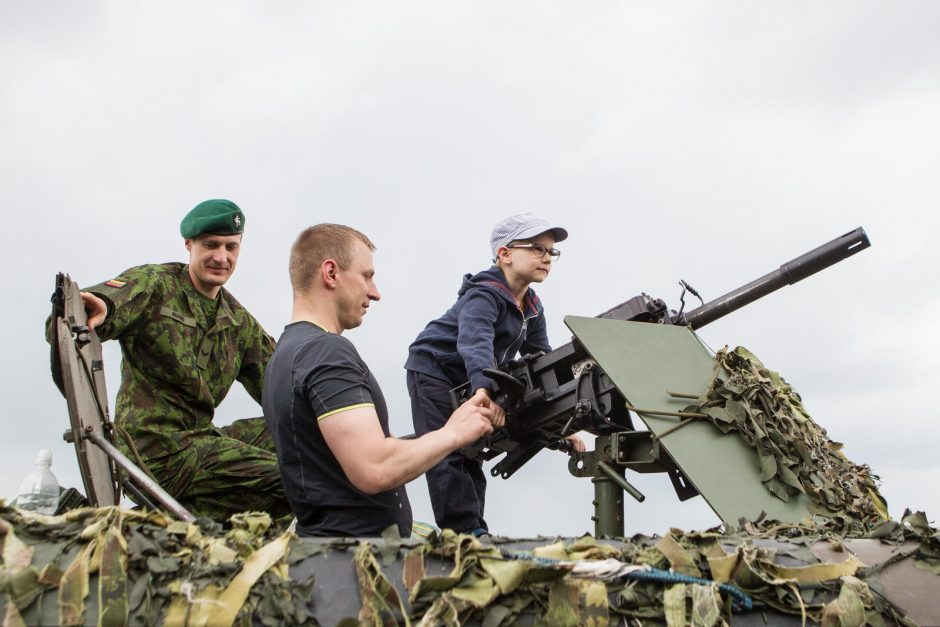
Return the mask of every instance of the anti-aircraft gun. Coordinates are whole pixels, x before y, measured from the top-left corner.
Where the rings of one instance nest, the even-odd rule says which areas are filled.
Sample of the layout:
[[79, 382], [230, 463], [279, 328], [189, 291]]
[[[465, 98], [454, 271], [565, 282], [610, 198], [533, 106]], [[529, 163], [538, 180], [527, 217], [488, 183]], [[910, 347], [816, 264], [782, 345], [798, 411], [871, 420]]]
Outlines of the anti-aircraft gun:
[[[642, 293], [593, 318], [566, 317], [565, 321], [574, 334], [572, 341], [546, 354], [526, 355], [503, 368], [483, 371], [495, 382], [493, 398], [507, 411], [506, 426], [462, 451], [469, 457], [489, 460], [503, 456], [491, 469], [491, 475], [508, 479], [542, 449], [567, 449], [566, 436], [582, 430], [596, 435], [595, 450], [571, 455], [568, 469], [575, 477], [591, 477], [595, 485], [595, 528], [597, 536], [623, 536], [623, 491], [642, 502], [645, 498], [625, 477], [626, 468], [641, 473], [667, 473], [681, 501], [701, 493], [724, 522], [735, 524], [741, 515], [753, 517], [763, 511], [781, 520], [799, 520], [806, 514], [805, 500], [786, 504], [771, 497], [761, 486], [754, 454], [704, 424], [691, 425], [681, 409], [700, 394], [714, 370], [714, 359], [692, 332], [786, 285], [791, 285], [871, 246], [864, 229], [857, 228], [784, 264], [772, 272], [690, 311], [684, 311], [686, 293], [700, 298], [695, 290], [683, 281], [680, 310], [670, 310], [664, 301]], [[452, 391], [455, 405], [467, 396], [468, 385]], [[632, 415], [638, 416], [649, 430], [637, 430]], [[700, 451], [709, 445], [712, 455], [704, 461]]]

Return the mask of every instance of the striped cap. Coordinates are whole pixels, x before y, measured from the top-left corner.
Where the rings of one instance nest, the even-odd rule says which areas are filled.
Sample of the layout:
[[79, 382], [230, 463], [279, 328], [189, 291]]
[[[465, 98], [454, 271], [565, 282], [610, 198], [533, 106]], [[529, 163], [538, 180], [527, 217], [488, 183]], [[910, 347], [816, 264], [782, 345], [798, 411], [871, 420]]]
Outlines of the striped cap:
[[556, 243], [565, 240], [568, 236], [567, 230], [557, 226], [552, 226], [545, 220], [529, 213], [512, 215], [495, 226], [491, 235], [490, 242], [493, 258], [496, 259], [498, 249], [505, 246], [514, 241], [529, 239], [550, 231], [553, 235]]

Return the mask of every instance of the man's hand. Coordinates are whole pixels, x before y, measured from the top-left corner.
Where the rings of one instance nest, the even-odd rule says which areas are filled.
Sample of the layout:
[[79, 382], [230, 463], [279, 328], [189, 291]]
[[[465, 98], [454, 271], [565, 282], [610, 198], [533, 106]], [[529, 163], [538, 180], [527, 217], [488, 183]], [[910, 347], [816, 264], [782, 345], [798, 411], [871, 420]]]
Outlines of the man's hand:
[[491, 423], [494, 428], [502, 428], [505, 424], [506, 417], [504, 409], [496, 403], [492, 401], [490, 389], [486, 388], [479, 388], [477, 391], [478, 395], [481, 392], [485, 394], [486, 398], [490, 401], [489, 406], [493, 411], [493, 418]]
[[456, 449], [470, 444], [493, 431], [495, 403], [491, 402], [486, 390], [480, 389], [467, 401], [455, 410], [442, 429], [450, 431], [456, 438]]
[[576, 435], [571, 435], [564, 438], [569, 442], [571, 446], [571, 450], [578, 453], [586, 451], [586, 445], [580, 437]]
[[104, 300], [93, 294], [86, 292], [80, 292], [82, 297], [86, 313], [88, 317], [87, 324], [89, 330], [94, 330], [95, 327], [103, 323], [107, 316], [107, 306]]

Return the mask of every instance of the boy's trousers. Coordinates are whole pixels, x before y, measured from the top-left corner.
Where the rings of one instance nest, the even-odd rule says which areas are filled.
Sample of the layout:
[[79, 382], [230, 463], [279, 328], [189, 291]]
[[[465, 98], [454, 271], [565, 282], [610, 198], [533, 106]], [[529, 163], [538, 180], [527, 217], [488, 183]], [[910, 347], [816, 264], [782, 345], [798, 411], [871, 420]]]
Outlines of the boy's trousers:
[[[487, 530], [487, 525], [483, 517], [485, 500], [486, 478], [482, 468], [482, 460], [470, 460], [456, 450], [427, 472], [426, 477], [436, 524], [441, 528], [449, 528], [455, 531], [467, 533], [480, 529]], [[408, 369], [406, 379], [411, 401], [413, 421], [416, 435], [420, 436], [444, 426], [453, 411], [449, 391], [456, 386], [445, 379], [438, 379]]]

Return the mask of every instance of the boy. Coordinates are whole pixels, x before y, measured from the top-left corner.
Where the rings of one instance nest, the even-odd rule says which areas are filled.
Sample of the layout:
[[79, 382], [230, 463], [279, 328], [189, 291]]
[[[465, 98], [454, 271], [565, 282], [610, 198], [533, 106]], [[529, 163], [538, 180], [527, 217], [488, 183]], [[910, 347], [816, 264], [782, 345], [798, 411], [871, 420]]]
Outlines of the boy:
[[[502, 366], [519, 354], [550, 352], [543, 307], [529, 284], [542, 282], [549, 274], [552, 263], [561, 253], [552, 246], [568, 237], [567, 231], [530, 214], [518, 214], [505, 219], [492, 230], [490, 243], [495, 265], [475, 276], [467, 274], [458, 293], [458, 300], [442, 317], [429, 323], [412, 344], [405, 366], [416, 434], [420, 436], [441, 427], [452, 412], [449, 391], [469, 380], [474, 393], [481, 389], [489, 396], [494, 383], [481, 372], [486, 368]], [[479, 536], [489, 531], [483, 517], [486, 483], [481, 460], [469, 460], [457, 450], [426, 473], [436, 525]], [[498, 428], [505, 423], [504, 411], [494, 404], [493, 426]], [[584, 444], [573, 436], [572, 443], [577, 450], [584, 450]]]

